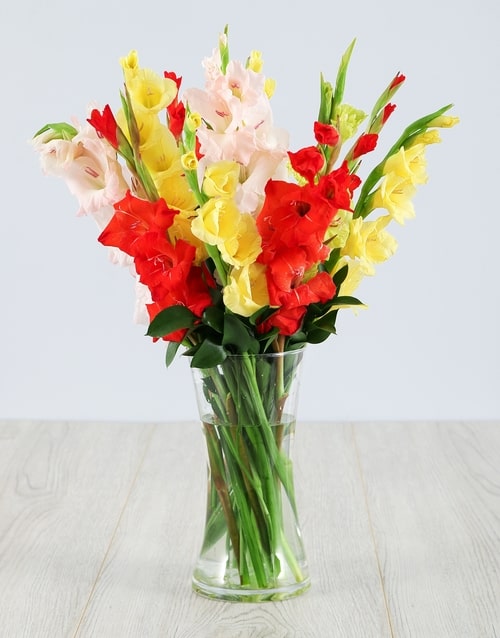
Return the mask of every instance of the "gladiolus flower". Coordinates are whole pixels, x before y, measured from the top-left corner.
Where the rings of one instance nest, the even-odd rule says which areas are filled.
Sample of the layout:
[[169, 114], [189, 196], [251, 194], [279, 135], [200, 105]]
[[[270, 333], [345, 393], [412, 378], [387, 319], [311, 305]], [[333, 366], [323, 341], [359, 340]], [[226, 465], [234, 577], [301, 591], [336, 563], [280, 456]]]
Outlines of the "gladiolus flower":
[[255, 261], [261, 252], [261, 238], [257, 230], [255, 219], [248, 213], [241, 214], [233, 235], [217, 244], [223, 259], [226, 263], [239, 267], [249, 265]]
[[353, 150], [352, 155], [352, 159], [354, 160], [365, 154], [374, 150], [377, 144], [378, 138], [378, 134], [372, 133], [367, 133], [361, 135], [357, 141]]
[[389, 103], [384, 107], [383, 111], [382, 120], [382, 124], [385, 124], [390, 116], [394, 111], [396, 108], [396, 104]]
[[324, 158], [320, 151], [314, 146], [308, 146], [296, 152], [289, 151], [288, 154], [292, 167], [296, 172], [307, 180], [311, 184], [313, 183], [315, 178], [324, 165]]
[[197, 211], [197, 215], [192, 224], [192, 233], [207, 244], [215, 246], [232, 238], [235, 236], [241, 213], [235, 205], [233, 200], [224, 198], [214, 198], [209, 200]]
[[405, 81], [406, 77], [402, 74], [398, 72], [397, 74], [392, 81], [390, 85], [390, 90], [392, 90]]
[[390, 215], [380, 216], [376, 221], [366, 221], [359, 217], [351, 221], [349, 236], [345, 245], [341, 252], [342, 256], [347, 256], [353, 259], [359, 259], [363, 262], [365, 269], [365, 274], [373, 275], [375, 271], [373, 263], [381, 263], [387, 260], [396, 252], [397, 246], [397, 242], [390, 234], [385, 231], [385, 228], [392, 218]]
[[198, 160], [194, 151], [190, 151], [181, 156], [181, 164], [184, 170], [196, 170], [198, 164]]
[[247, 318], [263, 307], [269, 304], [269, 298], [265, 273], [266, 266], [258, 263], [253, 263], [241, 268], [233, 268], [229, 276], [228, 283], [224, 288], [223, 293], [223, 300], [226, 307], [233, 312]]
[[384, 174], [394, 173], [403, 179], [408, 179], [414, 185], [426, 183], [427, 179], [425, 154], [425, 148], [424, 144], [415, 144], [406, 149], [402, 146], [399, 151], [388, 158], [384, 166]]
[[153, 202], [137, 198], [128, 192], [124, 198], [115, 204], [115, 212], [110, 222], [100, 235], [98, 241], [107, 246], [114, 246], [119, 248], [124, 252], [133, 257], [137, 257], [137, 240], [149, 231], [166, 237], [166, 231], [171, 225], [178, 210], [170, 210], [163, 199]]
[[270, 331], [274, 328], [278, 328], [279, 334], [286, 336], [291, 336], [299, 330], [302, 320], [307, 310], [305, 306], [297, 306], [299, 307], [285, 308], [280, 308], [272, 315], [268, 319], [257, 325], [258, 332], [264, 334]]
[[236, 193], [236, 189], [239, 183], [240, 167], [236, 162], [222, 160], [222, 161], [209, 165], [205, 170], [203, 182], [203, 190], [208, 197], [233, 197]]
[[366, 113], [347, 104], [342, 104], [337, 107], [334, 115], [338, 128], [341, 140], [345, 141], [354, 136], [362, 122], [366, 119], [367, 115]]
[[403, 225], [406, 219], [415, 218], [415, 212], [412, 199], [415, 194], [416, 188], [409, 179], [402, 178], [395, 173], [391, 172], [384, 177], [373, 198], [373, 208], [385, 208], [390, 214], [399, 224]]
[[454, 126], [459, 123], [460, 119], [458, 117], [441, 115], [433, 120], [428, 124], [429, 127], [450, 128]]
[[138, 55], [137, 50], [131, 50], [127, 56], [120, 58], [120, 63], [122, 67], [124, 74], [126, 83], [133, 77], [138, 70], [139, 66]]
[[262, 53], [256, 50], [252, 50], [248, 59], [246, 67], [256, 73], [261, 73], [263, 66]]
[[93, 109], [90, 117], [87, 121], [93, 126], [97, 133], [109, 142], [114, 149], [119, 149], [118, 134], [118, 125], [109, 105], [105, 105], [102, 113], [97, 109]]
[[139, 69], [128, 81], [127, 86], [135, 111], [142, 110], [156, 114], [169, 105], [175, 98], [177, 94], [177, 87], [175, 82], [171, 79], [167, 78], [163, 78], [152, 71], [148, 69]]
[[314, 124], [314, 133], [316, 141], [320, 144], [328, 145], [333, 147], [338, 143], [339, 139], [339, 132], [334, 126], [326, 124], [316, 121]]

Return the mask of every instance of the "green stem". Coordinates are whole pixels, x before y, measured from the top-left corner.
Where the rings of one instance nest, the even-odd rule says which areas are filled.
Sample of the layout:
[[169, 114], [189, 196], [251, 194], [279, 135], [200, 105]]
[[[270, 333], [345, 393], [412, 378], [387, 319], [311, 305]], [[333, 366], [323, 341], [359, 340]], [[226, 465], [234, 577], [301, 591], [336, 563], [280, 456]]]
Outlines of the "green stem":
[[240, 554], [240, 540], [237, 523], [231, 505], [229, 493], [226, 481], [224, 479], [224, 464], [219, 444], [219, 440], [214, 427], [210, 424], [205, 423], [207, 438], [207, 447], [211, 473], [211, 478], [217, 491], [226, 520], [229, 534], [236, 558], [239, 566]]
[[213, 433], [213, 440], [218, 447], [209, 451], [212, 473], [221, 506], [217, 511], [221, 513], [209, 521], [214, 535], [220, 531], [220, 516], [224, 516], [242, 584], [267, 588], [278, 579], [283, 567], [280, 561], [285, 561], [297, 582], [302, 579], [300, 567], [286, 536], [283, 517], [282, 486], [295, 516], [296, 511], [291, 464], [281, 450], [284, 427], [281, 423], [281, 433], [276, 434], [281, 422], [275, 416], [281, 416], [290, 376], [295, 372], [281, 362], [272, 376], [272, 384], [259, 387], [258, 375], [263, 375], [264, 383], [267, 377], [254, 357], [244, 353], [235, 360], [229, 357], [219, 367], [207, 370], [206, 396], [211, 403], [217, 420], [207, 431]]

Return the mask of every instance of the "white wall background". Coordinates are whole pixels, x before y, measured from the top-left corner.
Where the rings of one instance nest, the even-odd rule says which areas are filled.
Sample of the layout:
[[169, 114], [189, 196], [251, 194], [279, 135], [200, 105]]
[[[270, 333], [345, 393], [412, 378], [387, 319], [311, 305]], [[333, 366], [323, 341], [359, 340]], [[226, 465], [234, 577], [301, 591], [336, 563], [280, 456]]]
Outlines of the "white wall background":
[[452, 101], [462, 124], [442, 134], [443, 144], [428, 148], [429, 183], [420, 188], [416, 201], [417, 219], [395, 229], [401, 248], [358, 293], [370, 308], [356, 316], [347, 310], [338, 323], [339, 334], [322, 345], [309, 347], [302, 386], [301, 419], [448, 419], [500, 417], [499, 279], [500, 85], [499, 5], [497, 0], [459, 3], [454, 0], [388, 0], [348, 2], [283, 0], [161, 2], [157, 0], [16, 1], [0, 7], [0, 50], [2, 63], [1, 136], [0, 274], [2, 294], [0, 318], [0, 418], [63, 418], [115, 420], [183, 420], [196, 418], [189, 367], [182, 357], [168, 371], [163, 364], [163, 346], [144, 337], [144, 327], [132, 324], [134, 285], [128, 273], [110, 264], [91, 219], [75, 217], [76, 202], [59, 179], [43, 176], [28, 138], [46, 122], [83, 118], [90, 100], [117, 107], [122, 80], [118, 58], [137, 47], [142, 65], [182, 74], [185, 87], [203, 84], [201, 61], [216, 46], [218, 34], [229, 23], [231, 56], [243, 60], [253, 47], [263, 52], [266, 73], [278, 81], [274, 102], [275, 123], [290, 130], [293, 149], [312, 143], [311, 128], [317, 113], [320, 71], [333, 82], [340, 56], [353, 37], [357, 37], [345, 98], [369, 112], [376, 97], [398, 70], [408, 77], [397, 97], [398, 108], [379, 146], [386, 149], [409, 121]]

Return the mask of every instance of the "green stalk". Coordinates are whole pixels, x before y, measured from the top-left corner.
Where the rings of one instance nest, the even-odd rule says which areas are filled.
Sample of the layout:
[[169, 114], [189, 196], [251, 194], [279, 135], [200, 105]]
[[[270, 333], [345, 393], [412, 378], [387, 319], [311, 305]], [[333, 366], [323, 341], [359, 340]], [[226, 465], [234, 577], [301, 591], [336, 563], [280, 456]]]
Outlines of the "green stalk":
[[214, 427], [210, 424], [205, 423], [207, 435], [207, 447], [212, 479], [216, 488], [226, 520], [228, 529], [235, 555], [239, 566], [240, 552], [239, 546], [240, 540], [237, 523], [231, 506], [229, 493], [226, 482], [224, 479], [224, 463], [218, 442], [218, 438]]
[[277, 378], [273, 380], [271, 405], [266, 395], [267, 387], [259, 388], [257, 361], [246, 353], [238, 358], [238, 369], [232, 360], [226, 359], [219, 368], [209, 369], [207, 376], [207, 394], [219, 424], [209, 424], [209, 460], [220, 506], [209, 520], [212, 537], [220, 538], [220, 517], [224, 516], [242, 584], [266, 589], [278, 577], [282, 568], [278, 554], [279, 549], [296, 580], [302, 580], [301, 570], [286, 537], [283, 522], [282, 485], [295, 515], [296, 509], [290, 465], [280, 451], [282, 436], [276, 440], [272, 423], [282, 414], [289, 374], [284, 365], [278, 366]]

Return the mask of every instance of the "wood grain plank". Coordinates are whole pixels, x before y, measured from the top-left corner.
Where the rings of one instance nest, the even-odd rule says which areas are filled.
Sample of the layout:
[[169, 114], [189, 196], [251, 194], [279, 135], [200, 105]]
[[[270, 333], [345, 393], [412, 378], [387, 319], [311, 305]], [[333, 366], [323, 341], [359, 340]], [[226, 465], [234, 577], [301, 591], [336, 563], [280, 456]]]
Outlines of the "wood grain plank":
[[0, 636], [8, 638], [50, 638], [71, 636], [74, 632], [114, 532], [139, 464], [150, 438], [151, 426], [54, 422], [50, 423], [36, 422], [20, 424], [15, 437], [12, 423], [0, 423], [0, 453], [7, 456], [5, 441], [10, 440], [9, 463], [1, 469], [2, 492], [0, 499]]
[[396, 424], [356, 424], [355, 433], [377, 547], [395, 636], [407, 638], [498, 638], [500, 634], [500, 423], [402, 423]]
[[16, 463], [18, 457], [29, 442], [37, 425], [32, 421], [27, 420], [23, 421], [8, 420], [4, 421], [0, 421], [0, 500], [7, 486], [8, 478], [12, 471], [12, 465]]
[[297, 599], [277, 603], [241, 604], [210, 601], [197, 596], [191, 590], [191, 573], [200, 544], [204, 513], [205, 486], [204, 455], [201, 431], [196, 424], [178, 424], [158, 428], [118, 531], [111, 551], [78, 634], [78, 638], [89, 638], [97, 636], [191, 638], [313, 638], [332, 636], [340, 638], [384, 638], [390, 636], [383, 599], [351, 434], [349, 426], [318, 424], [299, 425], [295, 448], [297, 495], [304, 537], [313, 580], [312, 590]]

